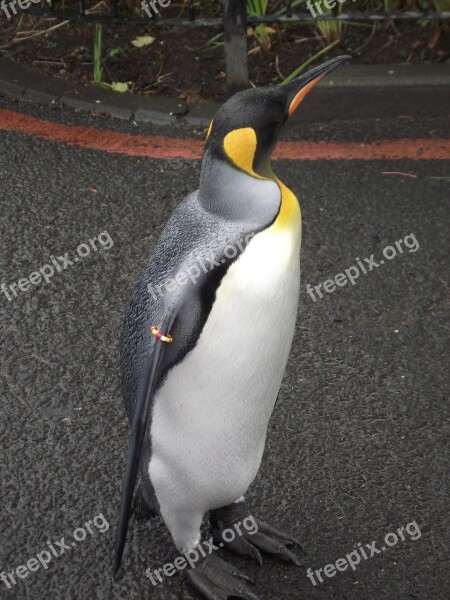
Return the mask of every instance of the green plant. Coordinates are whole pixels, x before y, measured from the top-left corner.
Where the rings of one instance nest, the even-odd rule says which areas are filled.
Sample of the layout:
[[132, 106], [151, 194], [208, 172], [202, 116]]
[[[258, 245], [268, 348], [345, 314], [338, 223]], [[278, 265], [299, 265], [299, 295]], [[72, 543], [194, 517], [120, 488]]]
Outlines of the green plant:
[[[320, 34], [324, 39], [325, 43], [328, 44], [332, 43], [341, 39], [342, 31], [342, 21], [330, 20], [322, 20], [318, 19], [315, 21], [315, 25]], [[324, 14], [332, 14], [333, 10], [327, 8], [324, 2], [321, 6]], [[338, 12], [341, 13], [342, 11], [342, 4], [338, 4]]]
[[101, 85], [102, 83], [102, 45], [102, 24], [95, 24], [94, 43], [94, 85]]
[[286, 84], [293, 80], [296, 77], [302, 73], [311, 63], [324, 54], [325, 54], [331, 49], [338, 44], [339, 40], [336, 40], [330, 44], [326, 47], [322, 49], [307, 60], [303, 64], [298, 67], [286, 77], [282, 83], [282, 85]]
[[449, 1], [447, 0], [432, 0], [431, 3], [436, 11], [439, 12], [443, 12], [447, 10], [449, 10]]
[[267, 12], [268, 4], [269, 4], [268, 0], [247, 0], [247, 14], [253, 16], [264, 16]]
[[[260, 44], [265, 49], [270, 49], [271, 44], [270, 35], [274, 30], [272, 28], [268, 28], [265, 23], [259, 23], [254, 29], [250, 29], [250, 33], [256, 37]], [[268, 0], [247, 0], [247, 16], [259, 17], [267, 15], [268, 4]]]
[[[325, 20], [321, 20], [317, 17], [313, 23], [318, 32], [324, 39], [325, 43], [329, 44], [341, 39], [342, 29], [343, 24], [342, 21]], [[291, 5], [291, 9], [294, 9], [299, 6], [306, 3], [306, 0], [292, 0]], [[327, 8], [324, 2], [320, 2], [320, 6], [323, 14], [332, 14], [332, 9]], [[286, 14], [287, 10], [286, 4], [275, 12], [275, 14], [280, 15]], [[342, 4], [340, 1], [338, 5], [338, 13], [342, 12]], [[383, 0], [387, 3], [398, 1], [396, 0]]]
[[210, 38], [201, 46], [200, 51], [202, 51], [208, 49], [214, 49], [216, 48], [224, 45], [224, 43], [222, 39], [223, 38], [223, 34], [222, 32], [215, 35]]
[[119, 46], [120, 47], [113, 48], [110, 50], [109, 55], [111, 57], [115, 57], [120, 56], [125, 53], [125, 49], [123, 47]]
[[[302, 4], [306, 3], [307, 0], [292, 0], [291, 5], [290, 4], [291, 9], [294, 9]], [[274, 14], [279, 15], [283, 15], [287, 13], [287, 7], [285, 3], [282, 7], [277, 10], [276, 10]]]

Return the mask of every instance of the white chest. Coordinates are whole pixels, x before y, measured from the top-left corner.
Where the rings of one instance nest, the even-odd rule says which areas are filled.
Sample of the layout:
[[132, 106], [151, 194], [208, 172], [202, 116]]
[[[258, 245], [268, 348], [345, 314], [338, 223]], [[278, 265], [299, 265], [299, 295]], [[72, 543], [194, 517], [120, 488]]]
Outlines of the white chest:
[[148, 471], [163, 513], [165, 501], [173, 505], [178, 494], [186, 501], [186, 489], [191, 496], [188, 501], [207, 510], [232, 502], [245, 493], [257, 472], [261, 461], [268, 423], [281, 383], [289, 353], [295, 324], [299, 289], [299, 255], [301, 231], [299, 224], [286, 230], [277, 232], [270, 228], [254, 237], [238, 260], [230, 267], [222, 281], [210, 314], [195, 348], [172, 370], [155, 398], [152, 420], [152, 457]]

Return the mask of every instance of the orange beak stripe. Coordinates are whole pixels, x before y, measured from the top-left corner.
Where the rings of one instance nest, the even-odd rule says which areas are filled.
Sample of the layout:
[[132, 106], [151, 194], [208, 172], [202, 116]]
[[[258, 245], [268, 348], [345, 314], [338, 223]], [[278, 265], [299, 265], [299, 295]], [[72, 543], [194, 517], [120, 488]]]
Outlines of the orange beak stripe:
[[291, 102], [288, 111], [288, 115], [290, 116], [293, 114], [309, 91], [325, 76], [321, 75], [311, 81], [298, 92]]

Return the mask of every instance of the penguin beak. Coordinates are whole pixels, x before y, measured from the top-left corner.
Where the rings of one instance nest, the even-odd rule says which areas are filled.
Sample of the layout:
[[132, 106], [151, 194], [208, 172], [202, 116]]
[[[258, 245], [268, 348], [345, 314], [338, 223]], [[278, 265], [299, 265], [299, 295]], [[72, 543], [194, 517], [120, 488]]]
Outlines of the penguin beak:
[[291, 116], [296, 110], [306, 95], [322, 78], [342, 63], [352, 58], [348, 55], [343, 55], [338, 57], [333, 58], [296, 78], [294, 80], [283, 86], [287, 94], [287, 108], [288, 116]]

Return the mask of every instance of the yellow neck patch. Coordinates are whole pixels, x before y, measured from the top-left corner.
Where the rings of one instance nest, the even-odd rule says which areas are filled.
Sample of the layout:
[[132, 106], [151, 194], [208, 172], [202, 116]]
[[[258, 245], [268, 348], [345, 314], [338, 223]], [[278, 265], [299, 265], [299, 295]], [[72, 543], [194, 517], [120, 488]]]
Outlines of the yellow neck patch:
[[256, 173], [253, 169], [253, 162], [257, 144], [256, 134], [253, 128], [248, 127], [231, 131], [225, 136], [223, 144], [225, 152], [234, 165], [248, 174], [259, 179], [269, 179]]
[[213, 124], [213, 120], [212, 119], [208, 128], [206, 136], [205, 141], [208, 140], [209, 136], [210, 136]]
[[273, 225], [276, 228], [285, 229], [292, 225], [297, 224], [300, 219], [301, 221], [301, 212], [300, 205], [296, 196], [282, 181], [275, 176], [275, 180], [280, 188], [282, 197], [280, 210], [276, 219]]
[[253, 128], [248, 127], [231, 131], [225, 137], [223, 142], [225, 153], [235, 166], [249, 175], [258, 179], [275, 181], [281, 189], [281, 206], [277, 217], [272, 226], [276, 229], [285, 229], [291, 225], [297, 223], [301, 216], [299, 203], [294, 193], [282, 182], [274, 174], [273, 178], [264, 177], [255, 172], [253, 168], [253, 163], [257, 145], [257, 139], [256, 134]]

